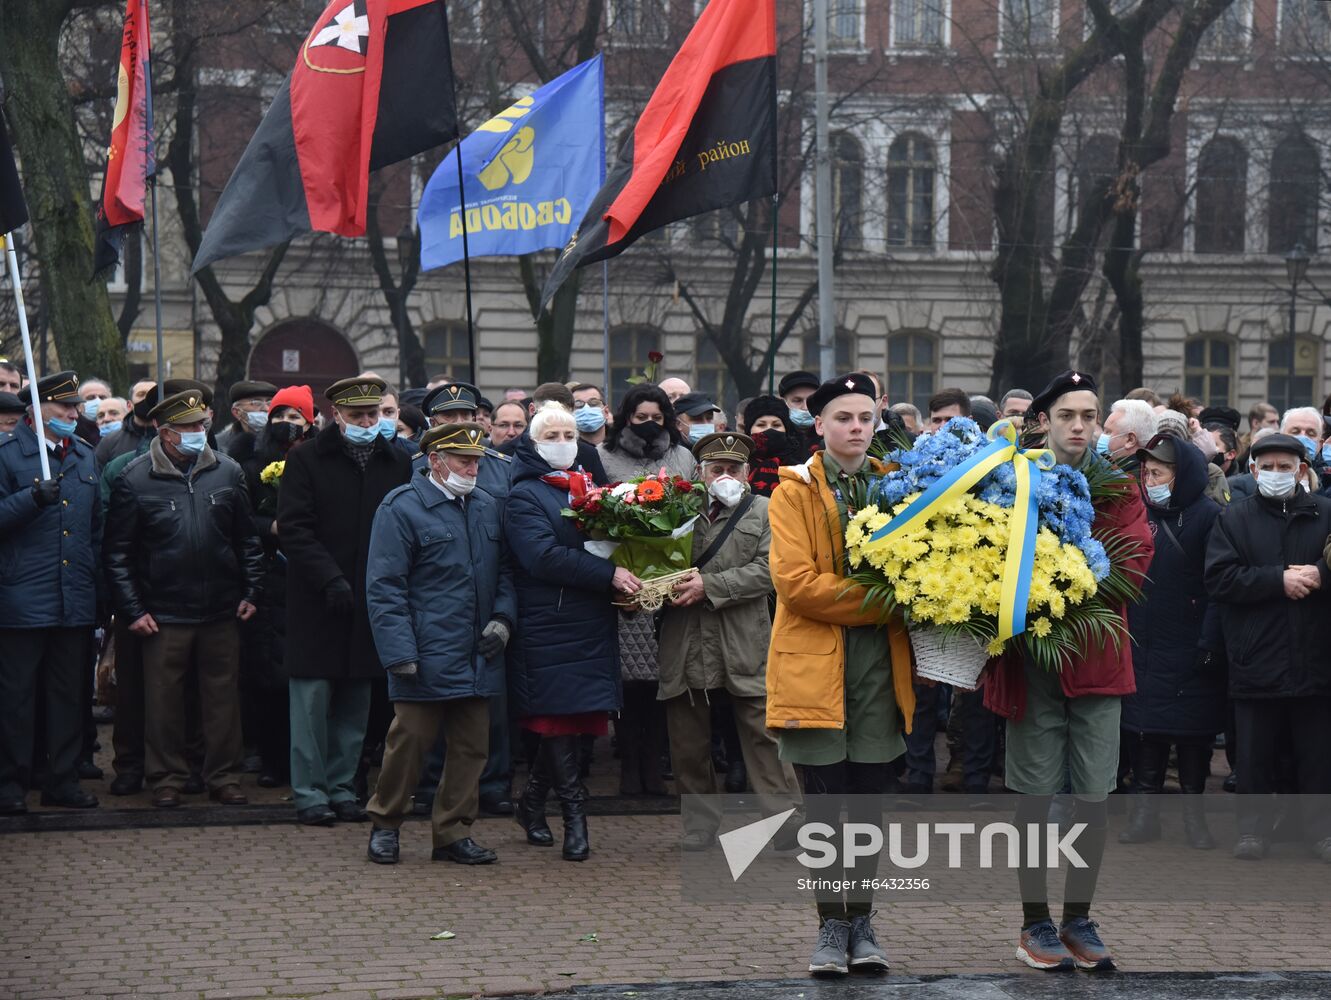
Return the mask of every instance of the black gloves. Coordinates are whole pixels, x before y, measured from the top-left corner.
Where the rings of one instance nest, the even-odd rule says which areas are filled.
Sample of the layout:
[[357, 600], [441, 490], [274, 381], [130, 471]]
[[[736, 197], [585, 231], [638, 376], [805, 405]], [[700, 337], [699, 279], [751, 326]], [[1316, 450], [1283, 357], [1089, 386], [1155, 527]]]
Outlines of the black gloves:
[[488, 660], [493, 658], [503, 652], [510, 637], [510, 633], [506, 623], [496, 619], [490, 621], [485, 627], [478, 642], [477, 648], [482, 657]]
[[350, 615], [354, 608], [354, 596], [351, 586], [345, 577], [337, 577], [326, 586], [324, 594], [326, 607], [331, 613], [338, 615]]
[[58, 503], [60, 499], [60, 485], [58, 481], [51, 479], [47, 479], [34, 484], [31, 489], [34, 500], [39, 508], [49, 507]]

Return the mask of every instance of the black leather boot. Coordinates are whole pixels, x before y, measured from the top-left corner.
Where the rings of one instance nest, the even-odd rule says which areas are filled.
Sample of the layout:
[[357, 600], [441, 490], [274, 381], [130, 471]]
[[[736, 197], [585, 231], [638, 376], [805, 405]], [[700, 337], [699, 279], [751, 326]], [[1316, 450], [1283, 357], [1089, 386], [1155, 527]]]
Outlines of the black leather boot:
[[542, 740], [537, 752], [533, 757], [528, 780], [515, 805], [513, 814], [516, 821], [524, 830], [528, 844], [545, 847], [553, 846], [554, 840], [546, 819], [545, 802], [551, 783], [547, 751], [545, 747], [546, 740]]
[[543, 738], [542, 748], [546, 755], [554, 788], [561, 803], [564, 823], [563, 858], [570, 861], [585, 861], [590, 854], [585, 806], [585, 792], [578, 773], [578, 736], [559, 736]]
[[1133, 748], [1133, 764], [1134, 794], [1129, 797], [1129, 821], [1127, 827], [1119, 834], [1118, 841], [1125, 844], [1144, 843], [1160, 839], [1159, 802], [1157, 797], [1163, 787], [1169, 745], [1151, 740], [1145, 737], [1139, 737]]
[[1182, 813], [1185, 841], [1192, 849], [1207, 850], [1215, 848], [1216, 843], [1207, 826], [1203, 795], [1209, 771], [1211, 748], [1205, 744], [1180, 745], [1178, 749], [1179, 779], [1183, 795]]

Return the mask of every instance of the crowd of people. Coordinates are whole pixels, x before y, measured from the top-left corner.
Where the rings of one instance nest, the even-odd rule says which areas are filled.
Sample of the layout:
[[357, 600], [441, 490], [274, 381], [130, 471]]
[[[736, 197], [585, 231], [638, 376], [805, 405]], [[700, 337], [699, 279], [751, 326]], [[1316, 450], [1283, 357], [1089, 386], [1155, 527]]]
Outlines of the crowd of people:
[[[1231, 765], [1217, 784], [1242, 793], [1234, 857], [1262, 859], [1273, 837], [1273, 792], [1331, 793], [1331, 608], [1331, 404], [1278, 411], [1263, 402], [1247, 414], [1141, 388], [1104, 406], [1089, 375], [1068, 371], [1037, 394], [1016, 387], [995, 400], [948, 388], [923, 408], [889, 400], [877, 373], [786, 373], [774, 394], [742, 400], [733, 413], [677, 378], [631, 386], [614, 406], [602, 385], [552, 382], [490, 402], [473, 385], [441, 377], [402, 392], [371, 371], [333, 383], [319, 407], [309, 387], [238, 382], [220, 420], [209, 387], [188, 379], [137, 382], [122, 399], [102, 380], [58, 371], [27, 387], [17, 366], [0, 360], [0, 816], [25, 813], [32, 788], [46, 807], [94, 808], [99, 800], [79, 782], [103, 776], [93, 760], [94, 665], [114, 658], [113, 796], [150, 789], [153, 806], [172, 809], [193, 794], [244, 805], [246, 771], [263, 787], [290, 786], [297, 820], [310, 826], [369, 821], [369, 860], [397, 863], [402, 822], [412, 810], [430, 813], [433, 859], [486, 865], [497, 855], [471, 836], [479, 815], [512, 815], [533, 847], [555, 846], [546, 811], [552, 793], [563, 816], [561, 857], [578, 862], [591, 856], [585, 784], [596, 739], [614, 732], [622, 795], [699, 794], [753, 790], [767, 808], [834, 820], [845, 793], [933, 794], [940, 729], [950, 752], [937, 787], [982, 800], [995, 786], [1023, 794], [1018, 818], [1037, 823], [1060, 792], [1078, 795], [1098, 865], [1110, 791], [1132, 792], [1125, 843], [1161, 838], [1160, 794], [1175, 760], [1188, 846], [1215, 847], [1201, 799], [1218, 745]], [[1131, 647], [1089, 649], [1073, 668], [1051, 676], [1010, 655], [991, 662], [978, 692], [919, 682], [903, 622], [876, 620], [846, 578], [841, 539], [856, 488], [884, 470], [879, 458], [922, 434], [946, 433], [962, 417], [987, 430], [1002, 419], [1074, 468], [1108, 467], [1130, 486], [1095, 516], [1133, 540], [1143, 599], [1127, 608]], [[658, 473], [703, 484], [709, 498], [693, 534], [693, 567], [657, 616], [626, 608], [643, 581], [592, 551], [565, 509], [588, 489]], [[1062, 923], [1052, 922], [1041, 869], [1022, 868], [1021, 958], [1037, 968], [1111, 968], [1113, 961], [1089, 916], [1095, 876], [1070, 872]], [[887, 966], [870, 921], [872, 891], [820, 894], [813, 972]], [[1280, 819], [1331, 863], [1331, 816], [1313, 806]], [[683, 849], [715, 845], [720, 811], [688, 811]], [[776, 835], [778, 849], [794, 846], [791, 824]]]

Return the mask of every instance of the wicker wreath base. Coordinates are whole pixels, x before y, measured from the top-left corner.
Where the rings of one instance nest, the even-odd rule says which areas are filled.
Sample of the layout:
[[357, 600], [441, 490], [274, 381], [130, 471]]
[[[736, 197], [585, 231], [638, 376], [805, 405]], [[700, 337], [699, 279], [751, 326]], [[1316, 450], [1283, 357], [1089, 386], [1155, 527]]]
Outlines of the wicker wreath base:
[[985, 648], [969, 637], [958, 635], [946, 635], [940, 629], [917, 625], [910, 628], [909, 635], [915, 655], [918, 675], [924, 678], [969, 689], [974, 688], [988, 658]]
[[697, 571], [693, 568], [642, 581], [643, 587], [638, 593], [613, 603], [618, 607], [653, 612], [660, 610], [672, 597], [674, 584]]

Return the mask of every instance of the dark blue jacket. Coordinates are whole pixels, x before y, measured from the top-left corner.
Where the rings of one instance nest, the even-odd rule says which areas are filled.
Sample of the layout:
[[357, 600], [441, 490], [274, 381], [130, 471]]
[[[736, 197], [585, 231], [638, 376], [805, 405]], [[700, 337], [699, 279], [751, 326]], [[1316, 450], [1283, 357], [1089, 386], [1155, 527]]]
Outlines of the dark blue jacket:
[[[477, 487], [502, 503], [508, 495], [513, 468], [513, 463], [510, 457], [487, 447], [485, 456], [480, 459], [477, 476]], [[428, 473], [429, 467], [427, 457], [416, 451], [412, 457], [412, 474]]]
[[1134, 732], [1211, 737], [1225, 728], [1226, 683], [1218, 607], [1210, 603], [1205, 584], [1205, 562], [1210, 532], [1222, 507], [1204, 494], [1208, 484], [1207, 462], [1199, 449], [1188, 442], [1176, 440], [1175, 480], [1168, 508], [1145, 503], [1155, 545], [1153, 558], [1143, 586], [1143, 602], [1128, 606], [1137, 691], [1122, 700], [1122, 727]]
[[31, 427], [21, 422], [12, 433], [0, 435], [0, 626], [17, 629], [92, 626], [96, 620], [98, 592], [105, 592], [100, 567], [103, 522], [93, 448], [78, 437], [69, 439], [70, 450], [59, 463], [50, 451], [51, 475], [60, 481], [61, 503], [40, 509], [32, 496], [31, 486], [42, 478], [38, 450], [42, 446]]
[[504, 690], [503, 655], [485, 661], [475, 649], [483, 629], [492, 619], [502, 619], [514, 633], [517, 616], [512, 576], [502, 537], [502, 511], [499, 503], [479, 488], [466, 499], [465, 509], [431, 482], [427, 474], [415, 473], [409, 483], [387, 494], [374, 519], [367, 566], [366, 594], [370, 623], [380, 660], [386, 668], [410, 662], [418, 663], [415, 676], [387, 674], [390, 700], [426, 702], [500, 694]]
[[616, 609], [612, 605], [613, 562], [584, 552], [584, 538], [572, 520], [561, 515], [569, 500], [566, 492], [539, 479], [553, 470], [536, 452], [530, 441], [523, 441], [516, 450], [513, 482], [507, 503], [505, 532], [514, 563], [519, 625], [516, 640], [509, 648], [511, 710], [517, 718], [616, 710], [622, 705]]

